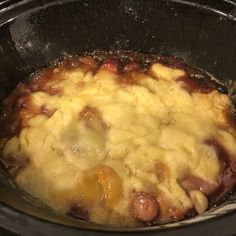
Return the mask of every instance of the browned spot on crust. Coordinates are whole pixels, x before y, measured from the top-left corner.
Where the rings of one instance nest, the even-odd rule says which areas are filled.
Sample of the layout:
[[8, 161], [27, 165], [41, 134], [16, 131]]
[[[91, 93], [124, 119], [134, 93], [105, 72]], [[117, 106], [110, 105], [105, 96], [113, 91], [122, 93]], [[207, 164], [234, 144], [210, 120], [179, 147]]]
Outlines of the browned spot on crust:
[[126, 73], [119, 77], [117, 81], [121, 86], [132, 85], [137, 84], [137, 76], [136, 79], [133, 72], [128, 72], [130, 73]]
[[11, 156], [7, 156], [9, 157], [3, 158], [2, 157], [1, 161], [8, 172], [14, 177], [15, 177], [29, 164], [29, 160], [24, 158], [18, 158]]
[[78, 82], [77, 85], [77, 87], [79, 91], [83, 89], [85, 85], [85, 82]]
[[86, 220], [89, 220], [89, 213], [88, 209], [85, 205], [78, 202], [72, 202], [69, 207], [69, 210], [67, 211], [67, 215], [71, 216], [75, 218]]
[[167, 176], [169, 176], [169, 170], [167, 166], [162, 162], [160, 162], [160, 161], [156, 163], [155, 168], [155, 173], [159, 181], [163, 181], [166, 177]]
[[61, 88], [51, 88], [44, 91], [44, 93], [45, 91], [48, 95], [53, 96], [55, 95], [60, 96], [63, 94], [63, 89]]
[[109, 125], [103, 121], [102, 116], [98, 109], [94, 107], [87, 106], [80, 112], [79, 117], [79, 118], [84, 120], [86, 122], [86, 126], [96, 131], [101, 132], [102, 132], [109, 128]]
[[127, 85], [134, 85], [139, 84], [140, 81], [146, 77], [146, 75], [140, 72], [133, 70], [135, 71], [132, 71], [121, 74], [117, 80], [117, 83], [121, 84], [120, 85], [125, 87]]

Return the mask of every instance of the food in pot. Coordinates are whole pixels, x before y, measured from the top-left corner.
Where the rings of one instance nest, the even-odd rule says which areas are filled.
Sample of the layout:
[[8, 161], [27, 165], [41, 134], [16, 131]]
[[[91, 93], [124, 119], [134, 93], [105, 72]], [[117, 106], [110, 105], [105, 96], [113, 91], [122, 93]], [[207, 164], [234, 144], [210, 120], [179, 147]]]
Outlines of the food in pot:
[[131, 52], [96, 52], [85, 56], [71, 57], [35, 74], [30, 80], [20, 83], [4, 103], [4, 113], [1, 119], [1, 161], [18, 186], [47, 204], [57, 211], [78, 218], [102, 224], [125, 226], [157, 225], [177, 221], [204, 212], [212, 206], [221, 202], [232, 192], [236, 184], [236, 134], [234, 110], [232, 103], [223, 86], [206, 73], [188, 66], [174, 58], [142, 54]]

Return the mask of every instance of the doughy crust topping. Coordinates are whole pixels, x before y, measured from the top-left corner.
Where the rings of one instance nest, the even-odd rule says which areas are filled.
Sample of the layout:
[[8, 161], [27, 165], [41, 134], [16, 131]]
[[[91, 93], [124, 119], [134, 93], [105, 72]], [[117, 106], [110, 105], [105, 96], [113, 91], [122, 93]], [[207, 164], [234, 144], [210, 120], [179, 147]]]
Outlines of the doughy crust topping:
[[91, 54], [78, 57], [70, 57], [36, 74], [29, 81], [19, 84], [15, 91], [5, 100], [3, 115], [0, 121], [1, 131], [1, 160], [6, 169], [14, 178], [17, 185], [43, 201], [56, 210], [74, 217], [103, 224], [134, 226], [140, 225], [161, 224], [180, 220], [191, 215], [204, 212], [212, 205], [220, 203], [234, 190], [236, 183], [236, 139], [232, 104], [224, 88], [206, 73], [188, 66], [174, 58], [128, 52], [113, 52], [107, 53], [98, 51]]

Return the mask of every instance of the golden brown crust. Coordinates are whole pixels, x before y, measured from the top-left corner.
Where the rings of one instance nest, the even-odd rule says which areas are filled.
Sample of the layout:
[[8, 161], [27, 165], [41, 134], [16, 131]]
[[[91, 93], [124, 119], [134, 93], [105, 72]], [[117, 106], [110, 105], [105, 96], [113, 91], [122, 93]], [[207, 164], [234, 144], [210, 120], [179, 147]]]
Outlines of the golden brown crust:
[[[30, 81], [19, 84], [15, 91], [5, 100], [4, 113], [0, 121], [0, 126], [3, 131], [0, 137], [5, 143], [9, 142], [3, 151], [5, 156], [1, 160], [8, 172], [15, 177], [20, 176], [17, 180], [28, 188], [26, 177], [19, 173], [30, 171], [31, 161], [23, 156], [24, 150], [37, 168], [37, 164], [41, 169], [47, 161], [42, 157], [34, 159], [35, 149], [27, 149], [27, 143], [32, 138], [30, 130], [45, 121], [57, 116], [61, 123], [70, 122], [67, 126], [62, 128], [63, 132], [53, 135], [48, 132], [42, 145], [47, 145], [47, 139], [53, 139], [55, 143], [62, 143], [61, 147], [51, 146], [52, 154], [56, 156], [54, 161], [59, 162], [64, 158], [69, 166], [69, 172], [64, 175], [74, 181], [67, 194], [66, 187], [57, 187], [58, 195], [64, 196], [66, 209], [61, 210], [71, 216], [87, 220], [94, 216], [95, 221], [109, 219], [110, 215], [112, 225], [120, 217], [127, 219], [127, 225], [152, 224], [161, 224], [180, 220], [189, 215], [204, 212], [208, 207], [208, 200], [210, 205], [217, 204], [232, 192], [236, 184], [236, 165], [235, 150], [224, 142], [217, 141], [216, 135], [226, 135], [226, 140], [234, 139], [235, 129], [232, 125], [233, 109], [225, 93], [225, 88], [214, 80], [206, 73], [188, 66], [175, 58], [129, 52], [105, 52], [97, 51], [90, 54], [77, 57], [69, 57], [60, 63], [34, 75]], [[195, 151], [181, 143], [170, 131], [170, 126], [177, 133], [183, 128], [186, 139], [182, 142], [191, 142], [193, 137], [195, 144], [189, 143], [213, 162], [213, 169], [210, 174], [205, 169], [200, 158], [195, 161], [189, 161], [194, 155]], [[129, 110], [144, 119], [146, 131], [141, 125], [134, 126], [137, 130], [126, 127], [126, 120], [122, 123], [117, 122], [116, 117], [123, 114], [112, 110], [115, 106], [125, 107], [126, 101], [131, 106], [124, 110], [127, 123], [132, 125], [136, 123], [136, 117], [129, 116]], [[88, 102], [83, 104], [83, 100], [75, 100], [76, 96], [84, 91], [83, 96], [93, 96], [93, 87], [86, 92], [86, 88], [92, 84], [97, 88], [95, 98], [104, 100], [106, 104], [92, 105]], [[198, 113], [202, 106], [197, 106], [190, 120], [187, 108], [182, 110], [182, 104], [194, 104], [200, 101], [204, 103], [204, 109], [209, 110], [209, 117], [198, 117]], [[195, 118], [197, 127], [205, 122], [209, 127], [209, 135], [199, 134], [195, 129]], [[166, 91], [159, 91], [157, 84], [154, 91], [150, 84], [153, 82], [161, 85], [166, 90], [171, 87], [166, 101], [161, 101]], [[172, 155], [176, 145], [180, 150], [180, 162], [184, 164], [183, 171], [180, 163], [176, 164]], [[71, 106], [69, 112], [73, 117], [75, 109], [75, 121], [62, 110], [63, 106]], [[116, 125], [124, 126], [121, 135], [114, 134], [114, 127], [119, 130]], [[68, 73], [70, 82], [76, 85], [70, 90], [66, 90]], [[105, 91], [106, 96], [118, 103], [111, 104], [99, 92]], [[191, 131], [185, 130], [184, 118], [192, 127]], [[175, 99], [182, 95], [179, 105], [175, 111]], [[24, 148], [19, 145], [18, 150], [14, 145], [14, 138], [18, 140]], [[130, 185], [124, 191], [127, 175], [130, 179]], [[121, 173], [119, 168], [125, 163], [128, 167], [128, 175], [124, 167]], [[161, 129], [153, 139], [152, 135], [153, 129]], [[177, 194], [176, 202], [170, 202], [173, 197], [172, 190]], [[66, 102], [59, 106], [62, 96], [67, 96]], [[112, 93], [113, 86], [120, 88], [119, 93]], [[145, 104], [135, 110], [136, 101]], [[124, 136], [128, 137], [126, 143], [122, 143], [120, 136]], [[9, 155], [18, 151], [22, 154], [17, 157]], [[124, 94], [128, 96], [123, 100], [115, 100]], [[159, 106], [158, 113], [154, 107], [157, 102]], [[135, 157], [136, 148], [141, 156]], [[128, 149], [126, 145], [132, 145], [132, 152]], [[221, 119], [215, 116], [216, 112], [220, 113]], [[147, 145], [147, 150], [142, 150], [142, 145]], [[55, 166], [55, 175], [64, 171], [57, 171]], [[138, 136], [129, 138], [130, 133]], [[157, 123], [152, 121], [158, 116]], [[150, 159], [145, 162], [146, 154]], [[76, 163], [77, 157], [82, 163]], [[114, 82], [112, 89], [109, 84]], [[119, 151], [124, 155], [119, 157]], [[49, 163], [49, 169], [54, 165]], [[138, 91], [133, 94], [134, 88]], [[151, 155], [147, 154], [150, 148]], [[117, 148], [121, 141], [122, 145]], [[107, 78], [108, 83], [104, 85]], [[152, 126], [148, 126], [151, 121]], [[150, 143], [145, 142], [150, 139]]]
[[[64, 92], [59, 88], [54, 88], [54, 85], [65, 79], [61, 74], [62, 71], [78, 68], [81, 68], [86, 71], [91, 71], [95, 72], [100, 69], [105, 69], [121, 75], [117, 80], [120, 84], [135, 84], [143, 78], [140, 72], [149, 74], [151, 65], [155, 63], [160, 63], [168, 66], [172, 68], [182, 69], [186, 71], [186, 75], [178, 79], [178, 80], [183, 82], [183, 87], [190, 93], [194, 92], [209, 93], [216, 89], [222, 92], [226, 92], [226, 89], [222, 85], [211, 79], [209, 75], [202, 71], [195, 69], [172, 57], [159, 56], [150, 54], [144, 54], [133, 52], [120, 51], [114, 52], [95, 51], [93, 53], [77, 57], [67, 57], [61, 62], [45, 70], [34, 75], [31, 81], [26, 81], [26, 83], [20, 83], [17, 87], [7, 99], [5, 99], [4, 106], [4, 117], [1, 118], [0, 123], [0, 127], [6, 127], [3, 136], [9, 136], [5, 134], [8, 134], [12, 136], [20, 129], [19, 125], [14, 124], [10, 120], [18, 121], [18, 118], [14, 118], [20, 109], [26, 107], [29, 102], [27, 99], [32, 92], [43, 91], [51, 95], [59, 95]], [[39, 112], [31, 108], [29, 113], [35, 114]], [[233, 115], [229, 112], [228, 119], [232, 119]], [[4, 125], [6, 121], [9, 125]]]

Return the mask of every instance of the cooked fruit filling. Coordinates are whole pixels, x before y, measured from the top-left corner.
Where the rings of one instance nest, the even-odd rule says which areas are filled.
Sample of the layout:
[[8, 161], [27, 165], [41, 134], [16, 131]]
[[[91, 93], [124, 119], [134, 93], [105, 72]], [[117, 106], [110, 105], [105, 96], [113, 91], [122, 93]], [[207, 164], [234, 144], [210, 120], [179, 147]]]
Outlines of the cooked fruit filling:
[[102, 224], [129, 226], [137, 226], [167, 223], [180, 220], [192, 215], [200, 214], [210, 207], [223, 201], [236, 187], [236, 130], [233, 105], [223, 86], [206, 73], [188, 66], [174, 58], [126, 52], [109, 53], [97, 52], [86, 56], [67, 58], [62, 62], [38, 73], [26, 82], [18, 85], [5, 101], [3, 114], [0, 120], [1, 132], [0, 137], [1, 161], [18, 186], [43, 201], [57, 211], [78, 218]]

